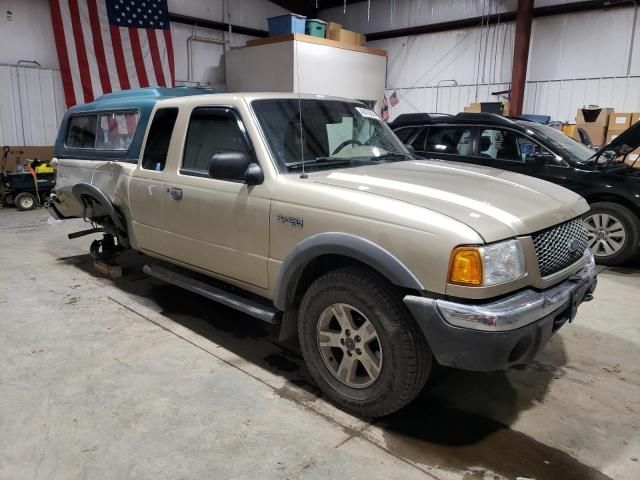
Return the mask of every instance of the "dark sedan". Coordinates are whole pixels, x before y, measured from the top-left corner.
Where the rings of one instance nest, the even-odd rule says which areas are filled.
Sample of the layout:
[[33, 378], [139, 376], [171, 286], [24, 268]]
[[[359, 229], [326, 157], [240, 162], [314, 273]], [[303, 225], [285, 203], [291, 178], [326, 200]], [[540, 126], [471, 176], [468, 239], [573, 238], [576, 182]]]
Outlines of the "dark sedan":
[[640, 241], [640, 169], [631, 167], [623, 161], [640, 145], [640, 123], [634, 125], [597, 153], [554, 128], [523, 119], [511, 119], [491, 114], [462, 113], [454, 116], [432, 116], [425, 114], [414, 114], [400, 117], [390, 125], [401, 140], [415, 149], [416, 154], [428, 158], [435, 158], [489, 166], [533, 176], [561, 185], [583, 196], [592, 208], [583, 220], [589, 232], [589, 243], [598, 263], [606, 265], [620, 265], [638, 254]]

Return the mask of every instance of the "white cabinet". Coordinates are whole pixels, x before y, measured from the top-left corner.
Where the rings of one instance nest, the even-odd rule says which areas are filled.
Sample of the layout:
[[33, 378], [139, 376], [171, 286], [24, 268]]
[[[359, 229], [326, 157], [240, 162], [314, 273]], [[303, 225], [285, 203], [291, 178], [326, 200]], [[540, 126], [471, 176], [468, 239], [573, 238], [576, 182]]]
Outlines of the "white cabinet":
[[357, 46], [346, 45], [335, 41], [302, 35], [290, 35], [281, 37], [272, 37], [250, 42], [247, 47], [232, 49], [226, 53], [226, 91], [231, 92], [290, 92], [310, 94], [322, 94], [350, 98], [370, 102], [379, 113], [384, 93], [387, 57], [385, 51]]

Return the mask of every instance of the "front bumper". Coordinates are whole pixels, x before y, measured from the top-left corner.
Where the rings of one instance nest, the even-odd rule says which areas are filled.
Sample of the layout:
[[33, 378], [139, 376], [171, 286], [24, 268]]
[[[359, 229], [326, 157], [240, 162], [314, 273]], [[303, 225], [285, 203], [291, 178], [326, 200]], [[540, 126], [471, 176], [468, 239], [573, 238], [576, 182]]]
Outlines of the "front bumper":
[[480, 371], [503, 370], [515, 365], [529, 363], [544, 346], [555, 331], [567, 322], [574, 319], [579, 305], [586, 300], [590, 300], [597, 283], [594, 260], [588, 249], [585, 253], [587, 261], [582, 270], [560, 283], [546, 290], [527, 289], [498, 300], [482, 304], [467, 304], [416, 296], [406, 296], [404, 300], [427, 338], [435, 358], [440, 364], [457, 368]]

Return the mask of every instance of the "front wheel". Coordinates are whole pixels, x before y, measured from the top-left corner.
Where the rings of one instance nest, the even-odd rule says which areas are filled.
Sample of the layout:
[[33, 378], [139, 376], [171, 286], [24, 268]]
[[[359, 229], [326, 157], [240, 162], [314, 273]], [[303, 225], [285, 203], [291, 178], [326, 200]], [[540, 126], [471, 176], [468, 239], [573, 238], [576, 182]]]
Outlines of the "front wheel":
[[588, 233], [588, 243], [598, 264], [614, 266], [623, 264], [637, 254], [640, 240], [640, 220], [631, 210], [620, 204], [609, 202], [597, 202], [592, 204], [589, 212], [584, 216], [583, 221]]
[[375, 417], [389, 414], [401, 408], [415, 398], [425, 385], [431, 371], [432, 355], [425, 338], [401, 300], [400, 292], [375, 272], [363, 268], [350, 267], [327, 273], [318, 279], [309, 287], [302, 301], [299, 319], [299, 336], [303, 356], [311, 374], [322, 391], [334, 402], [346, 410], [362, 416]]

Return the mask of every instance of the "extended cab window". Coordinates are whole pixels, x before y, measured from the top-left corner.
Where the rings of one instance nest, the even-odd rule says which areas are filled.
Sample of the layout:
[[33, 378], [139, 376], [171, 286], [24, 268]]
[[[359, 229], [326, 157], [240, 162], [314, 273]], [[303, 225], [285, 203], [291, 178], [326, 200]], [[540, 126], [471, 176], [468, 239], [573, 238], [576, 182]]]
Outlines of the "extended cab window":
[[465, 126], [433, 126], [429, 128], [426, 144], [424, 149], [426, 152], [466, 156], [471, 155], [472, 135], [472, 131], [471, 127]]
[[224, 108], [203, 107], [195, 109], [191, 116], [187, 133], [181, 173], [186, 174], [198, 174], [208, 172], [209, 162], [212, 156], [219, 153], [238, 152], [249, 153], [249, 147], [245, 139], [245, 135], [235, 114], [230, 109]]
[[162, 171], [165, 167], [169, 147], [178, 113], [178, 108], [166, 108], [162, 109], [158, 109], [155, 114], [149, 131], [142, 162], [142, 168], [150, 170]]

